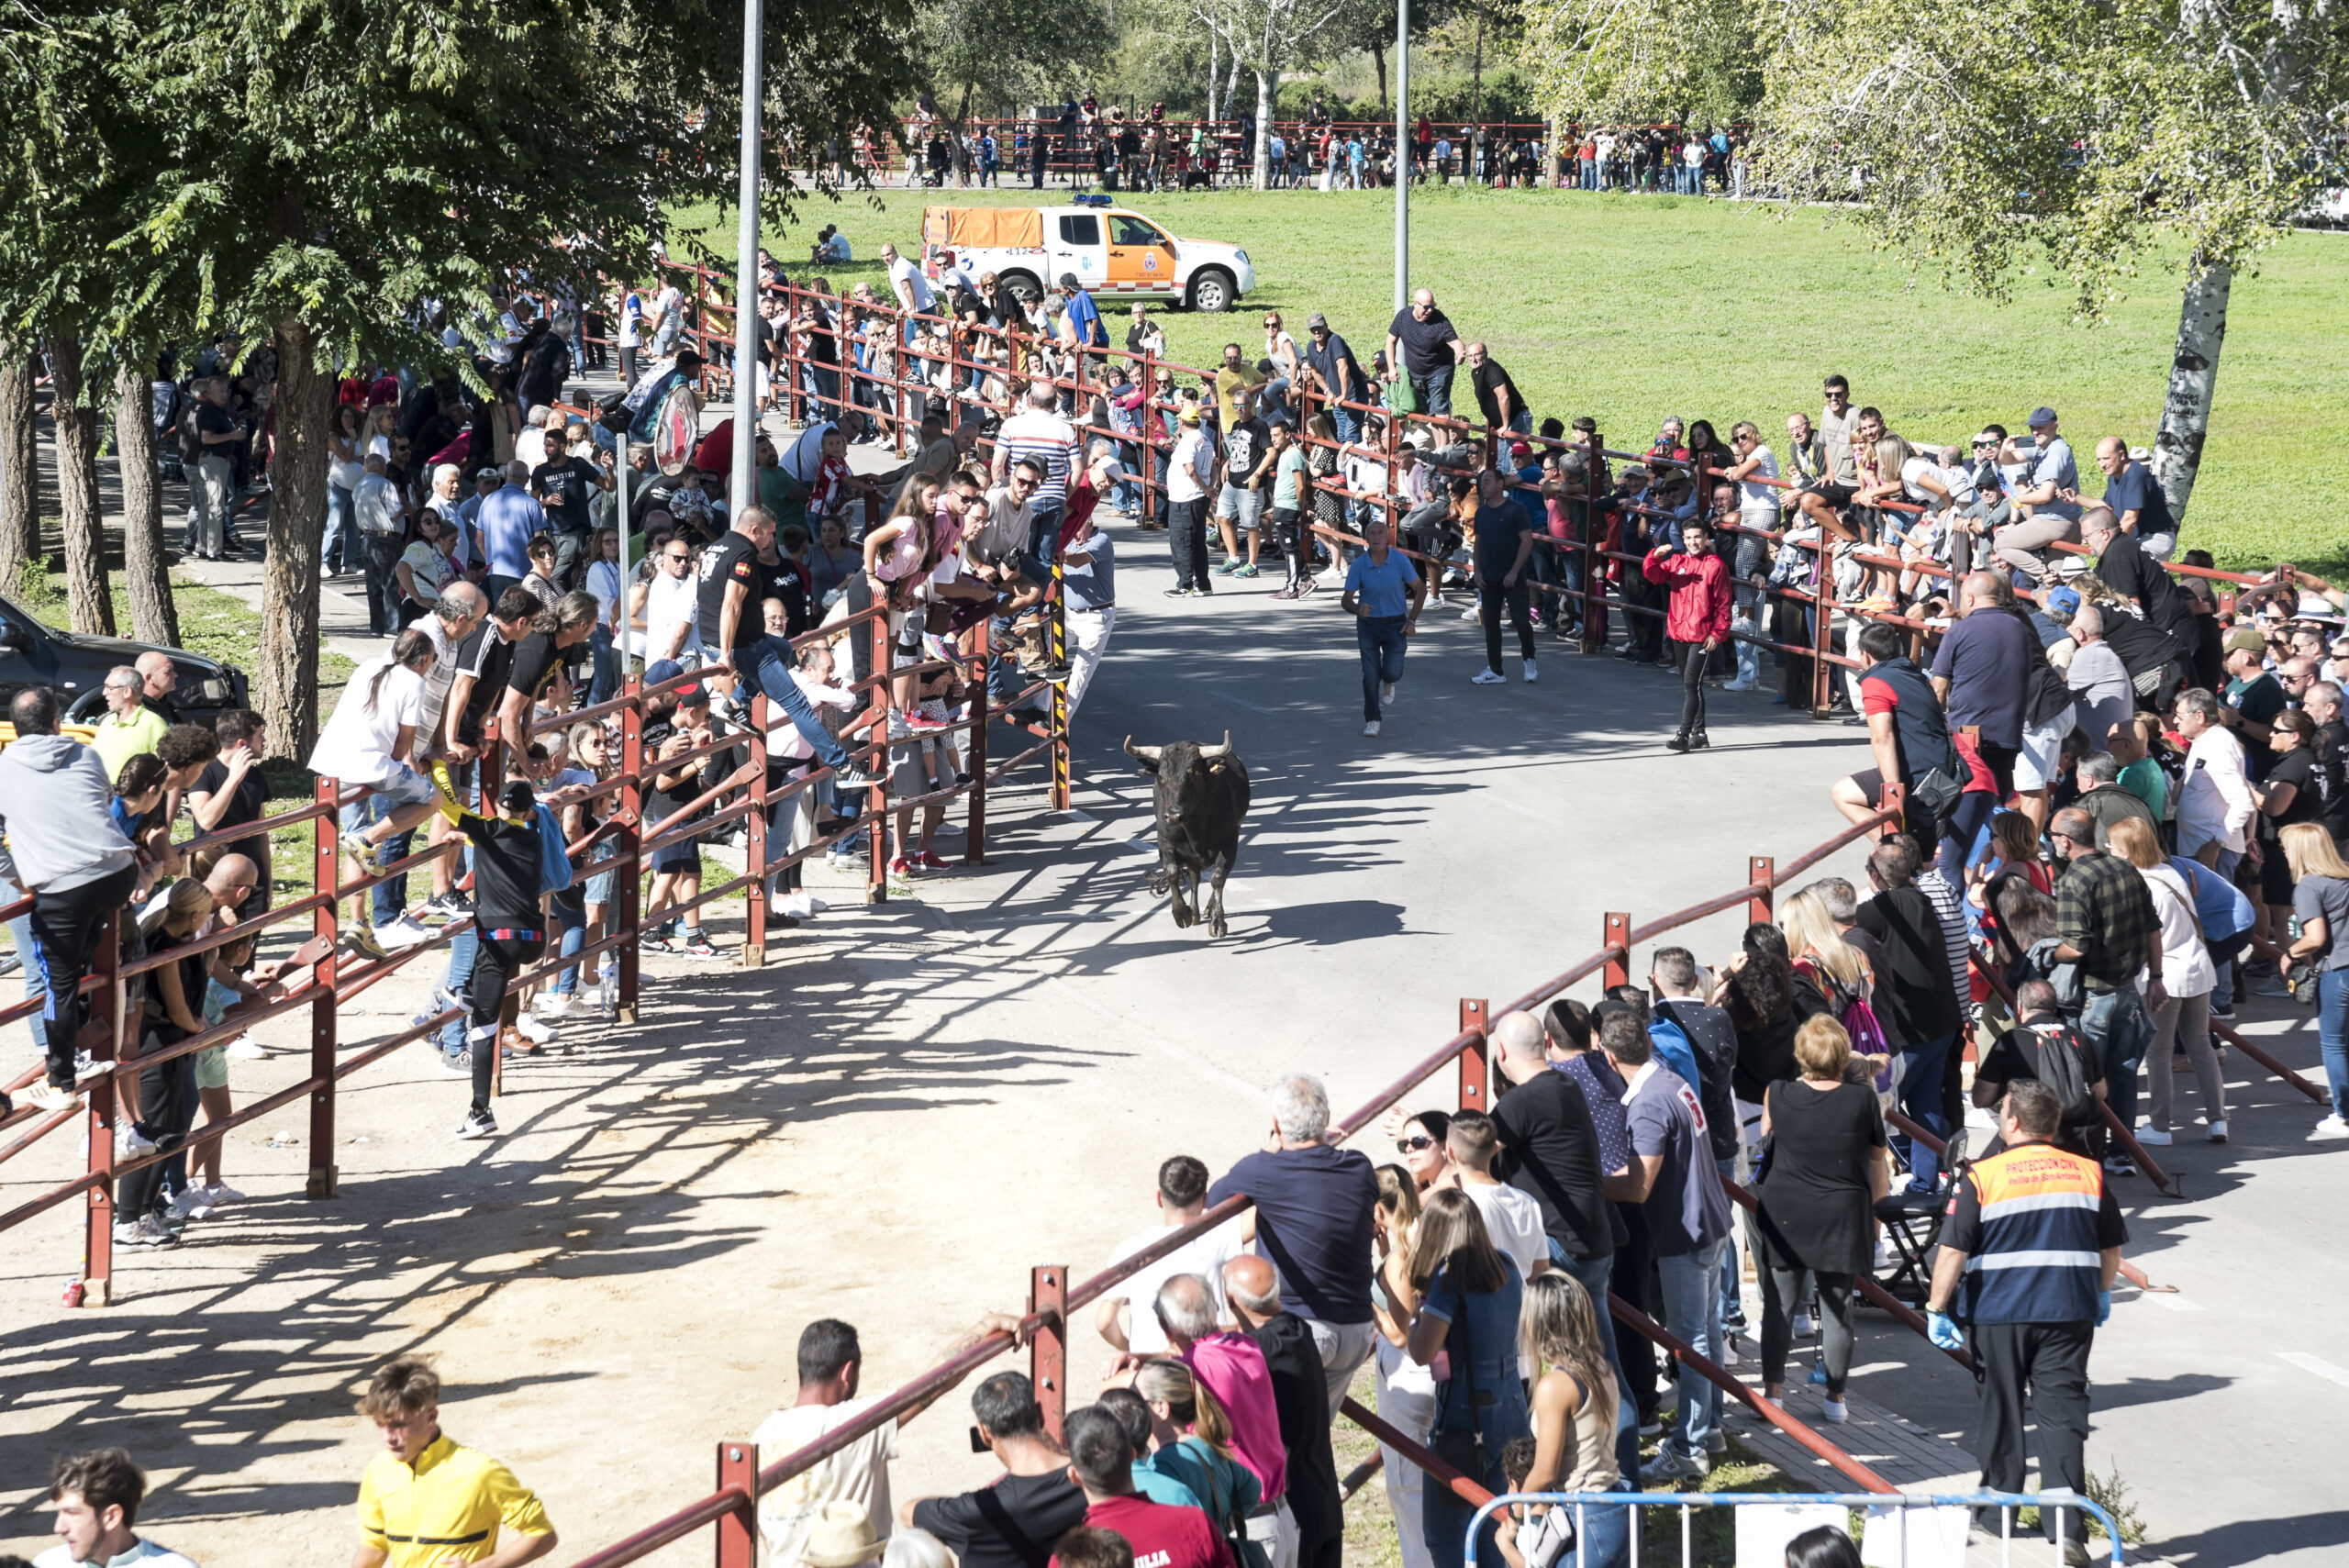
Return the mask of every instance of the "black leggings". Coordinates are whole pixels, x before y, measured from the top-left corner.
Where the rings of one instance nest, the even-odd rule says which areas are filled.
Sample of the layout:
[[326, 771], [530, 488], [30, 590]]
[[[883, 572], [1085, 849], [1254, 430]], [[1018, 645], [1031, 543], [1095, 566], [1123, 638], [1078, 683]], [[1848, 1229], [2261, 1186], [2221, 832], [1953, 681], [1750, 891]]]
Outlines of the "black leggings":
[[498, 1048], [501, 1018], [511, 978], [540, 957], [544, 949], [543, 936], [529, 937], [481, 938], [468, 991], [473, 1062], [473, 1112], [488, 1113], [492, 1075]]
[[1530, 583], [1521, 575], [1514, 586], [1505, 587], [1499, 579], [1487, 574], [1479, 577], [1480, 612], [1485, 637], [1488, 668], [1498, 673], [1501, 666], [1501, 611], [1505, 603], [1517, 633], [1522, 660], [1531, 664], [1536, 661], [1536, 650], [1530, 617]]
[[117, 872], [66, 890], [38, 892], [30, 917], [33, 951], [22, 958], [48, 995], [42, 1019], [46, 1049], [48, 1084], [69, 1090], [75, 1084], [75, 1040], [88, 1014], [78, 993], [107, 916], [124, 908], [137, 882], [137, 868], [127, 865]]
[[[169, 1152], [184, 1146], [199, 1106], [193, 1053], [147, 1067], [139, 1076], [141, 1123], [161, 1151]], [[174, 1161], [160, 1158], [123, 1177], [117, 1200], [117, 1219], [131, 1220], [150, 1213], [161, 1218], [167, 1210], [162, 1184]], [[186, 1037], [173, 1029], [167, 1039], [160, 1032], [150, 1032], [146, 1038], [150, 1049], [160, 1050]]]
[[1806, 1275], [1816, 1281], [1828, 1398], [1842, 1399], [1855, 1344], [1850, 1302], [1854, 1275], [1776, 1266], [1776, 1262], [1760, 1271], [1763, 1297], [1762, 1346], [1763, 1375], [1765, 1385], [1783, 1385], [1792, 1338], [1791, 1316], [1801, 1301], [1801, 1287]]
[[1671, 645], [1676, 665], [1684, 684], [1684, 708], [1678, 734], [1684, 738], [1705, 735], [1706, 731], [1705, 673], [1709, 656], [1701, 641], [1683, 642], [1675, 640]]

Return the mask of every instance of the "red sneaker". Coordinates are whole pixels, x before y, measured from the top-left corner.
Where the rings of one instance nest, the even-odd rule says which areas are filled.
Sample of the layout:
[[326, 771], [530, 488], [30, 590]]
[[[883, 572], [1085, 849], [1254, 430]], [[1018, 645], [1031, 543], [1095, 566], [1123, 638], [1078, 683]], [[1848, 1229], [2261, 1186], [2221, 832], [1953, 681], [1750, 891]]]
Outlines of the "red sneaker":
[[910, 875], [915, 864], [907, 857], [900, 855], [892, 858], [888, 863], [888, 871], [891, 875], [905, 876]]
[[927, 871], [946, 871], [951, 869], [949, 863], [932, 851], [925, 851], [914, 857], [913, 864], [917, 869]]

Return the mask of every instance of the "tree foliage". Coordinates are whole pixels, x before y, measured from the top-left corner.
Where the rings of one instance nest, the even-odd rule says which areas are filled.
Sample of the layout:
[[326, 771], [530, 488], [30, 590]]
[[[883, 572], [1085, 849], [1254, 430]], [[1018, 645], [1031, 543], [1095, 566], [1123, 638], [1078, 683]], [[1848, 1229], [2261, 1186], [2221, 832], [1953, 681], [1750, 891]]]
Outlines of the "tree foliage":
[[1534, 77], [1536, 101], [1544, 114], [1579, 122], [1726, 124], [1745, 118], [1763, 95], [1755, 31], [1762, 13], [1752, 0], [1523, 0], [1520, 61]]
[[1967, 289], [2003, 297], [2021, 277], [2042, 270], [2072, 288], [2080, 315], [2097, 317], [2126, 284], [2143, 251], [2163, 242], [2183, 249], [2193, 269], [2236, 266], [2279, 236], [2324, 181], [2326, 145], [2349, 78], [2349, 35], [2338, 8], [2239, 0], [2028, 0], [1992, 8], [1956, 0], [1790, 0], [1761, 11], [1765, 95], [1757, 113], [1753, 161], [1763, 177], [1790, 194], [1854, 199], [1881, 242]]
[[943, 113], [959, 121], [969, 109], [1015, 107], [1076, 95], [1092, 85], [1092, 73], [1106, 61], [1115, 32], [1104, 0], [936, 0], [918, 13], [918, 50], [921, 76]]

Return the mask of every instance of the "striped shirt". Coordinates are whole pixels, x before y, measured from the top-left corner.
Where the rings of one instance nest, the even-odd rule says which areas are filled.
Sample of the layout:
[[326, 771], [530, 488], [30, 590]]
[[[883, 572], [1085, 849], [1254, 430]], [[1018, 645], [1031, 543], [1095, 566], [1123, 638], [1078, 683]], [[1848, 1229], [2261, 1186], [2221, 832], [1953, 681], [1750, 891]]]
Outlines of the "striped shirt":
[[2034, 1141], [2009, 1148], [1972, 1164], [1955, 1185], [1940, 1240], [1967, 1256], [1954, 1315], [1973, 1324], [2087, 1322], [2095, 1319], [2101, 1284], [2101, 1251], [2125, 1242], [2126, 1227], [2097, 1161]]
[[1974, 1010], [1969, 973], [1969, 927], [1965, 915], [1965, 906], [1956, 887], [1934, 866], [1929, 866], [1915, 878], [1915, 885], [1930, 898], [1940, 920], [1961, 1014], [1970, 1018]]
[[1046, 476], [1037, 492], [1030, 498], [1030, 505], [1038, 512], [1064, 506], [1066, 486], [1077, 442], [1075, 431], [1066, 418], [1031, 407], [1003, 421], [996, 447], [1004, 462], [1006, 475], [1024, 459], [1033, 458], [1042, 464]]

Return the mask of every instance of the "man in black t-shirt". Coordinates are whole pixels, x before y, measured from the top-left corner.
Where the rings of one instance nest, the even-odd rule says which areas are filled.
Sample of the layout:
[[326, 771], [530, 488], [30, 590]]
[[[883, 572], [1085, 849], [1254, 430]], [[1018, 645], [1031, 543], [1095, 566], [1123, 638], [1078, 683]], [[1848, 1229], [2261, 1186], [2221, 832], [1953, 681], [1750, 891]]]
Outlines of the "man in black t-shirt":
[[[264, 742], [263, 724], [258, 713], [239, 708], [220, 716], [214, 728], [221, 751], [188, 791], [186, 797], [199, 834], [209, 834], [260, 821], [266, 814], [267, 791], [261, 766]], [[239, 922], [257, 917], [270, 906], [270, 838], [267, 831], [221, 845], [220, 853], [242, 855], [251, 860], [259, 873], [252, 890], [231, 915]]]
[[1431, 289], [1421, 288], [1414, 294], [1411, 304], [1391, 321], [1386, 348], [1387, 381], [1407, 374], [1420, 412], [1445, 416], [1451, 413], [1451, 386], [1456, 364], [1465, 353], [1465, 346], [1447, 317], [1437, 307]]
[[484, 724], [502, 706], [507, 690], [515, 645], [529, 632], [540, 606], [531, 595], [518, 587], [507, 589], [485, 619], [458, 646], [457, 667], [444, 707], [443, 753], [454, 763], [472, 763], [482, 743]]
[[1471, 370], [1472, 384], [1486, 424], [1494, 429], [1531, 435], [1533, 417], [1506, 369], [1490, 356], [1484, 342], [1468, 343], [1464, 359]]
[[2098, 579], [2142, 609], [2146, 623], [2162, 631], [2174, 634], [2192, 617], [2190, 598], [2161, 563], [2146, 553], [2136, 537], [2119, 529], [2111, 511], [2093, 503], [2083, 509], [2079, 524], [2083, 544], [2095, 557]]
[[971, 1402], [979, 1440], [1003, 1465], [1006, 1473], [983, 1487], [956, 1496], [921, 1498], [905, 1505], [900, 1518], [942, 1540], [954, 1551], [962, 1568], [1044, 1568], [1053, 1543], [1084, 1521], [1088, 1499], [1071, 1477], [1068, 1459], [1048, 1437], [1030, 1378], [1014, 1371], [988, 1377], [974, 1392]]
[[[2018, 1026], [1999, 1034], [1977, 1064], [1970, 1098], [1976, 1107], [1995, 1108], [2004, 1097], [2010, 1084], [2020, 1081], [2047, 1081], [2045, 1052], [2059, 1050], [2071, 1052], [2075, 1069], [2096, 1102], [2106, 1098], [2106, 1082], [2094, 1048], [2060, 1013], [2053, 986], [2043, 980], [2026, 981], [2017, 991]], [[2076, 1110], [2065, 1118], [2056, 1146], [2084, 1156], [2097, 1157], [2103, 1139], [2097, 1134], [2102, 1118], [2090, 1107], [2082, 1115]], [[2001, 1145], [1996, 1141], [1972, 1153], [1974, 1159], [1986, 1158]]]
[[854, 789], [871, 784], [878, 775], [853, 762], [841, 744], [821, 722], [790, 673], [797, 662], [788, 639], [766, 635], [760, 606], [768, 578], [762, 558], [773, 548], [774, 526], [771, 516], [761, 506], [743, 507], [727, 534], [703, 552], [698, 594], [700, 638], [710, 657], [727, 659], [735, 671], [713, 675], [708, 684], [729, 703], [721, 715], [738, 723], [748, 721], [748, 690], [740, 678], [744, 675], [788, 717], [823, 765], [834, 770], [839, 784]]
[[567, 438], [560, 428], [549, 428], [544, 438], [547, 461], [532, 471], [529, 492], [540, 501], [556, 539], [555, 580], [562, 584], [572, 583], [591, 528], [590, 500], [595, 492], [612, 488], [613, 480], [583, 457], [569, 453]]
[[569, 706], [572, 686], [570, 676], [571, 651], [584, 646], [600, 614], [600, 606], [591, 594], [577, 592], [565, 595], [553, 610], [534, 617], [529, 630], [513, 644], [498, 712], [501, 734], [512, 741], [522, 735], [537, 706], [543, 704], [559, 713]]
[[1356, 410], [1335, 406], [1339, 400], [1364, 405], [1371, 401], [1370, 389], [1362, 368], [1345, 339], [1331, 329], [1325, 316], [1316, 311], [1308, 317], [1308, 344], [1303, 359], [1319, 396], [1332, 404], [1330, 409], [1341, 442], [1352, 442], [1360, 437], [1360, 415]]
[[511, 1021], [518, 998], [508, 994], [511, 978], [541, 956], [545, 942], [540, 902], [543, 892], [542, 845], [531, 786], [519, 779], [506, 783], [497, 795], [499, 816], [486, 818], [466, 810], [443, 786], [440, 801], [442, 813], [472, 844], [477, 949], [466, 991], [470, 1025], [462, 1064], [471, 1067], [473, 1102], [455, 1136], [467, 1140], [493, 1137], [499, 1131], [488, 1107], [492, 1076], [503, 1027]]

